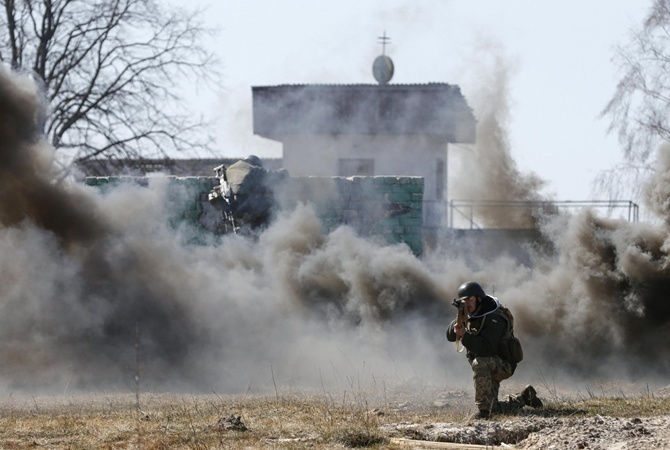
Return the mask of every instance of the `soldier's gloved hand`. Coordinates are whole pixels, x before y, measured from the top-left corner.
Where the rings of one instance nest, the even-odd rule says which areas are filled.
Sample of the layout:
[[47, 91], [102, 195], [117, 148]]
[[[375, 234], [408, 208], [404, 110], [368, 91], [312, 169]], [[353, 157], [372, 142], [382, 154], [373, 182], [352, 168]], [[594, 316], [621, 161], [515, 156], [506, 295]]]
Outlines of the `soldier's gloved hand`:
[[458, 323], [454, 325], [454, 331], [456, 335], [462, 338], [465, 333], [465, 328], [462, 324], [458, 324]]

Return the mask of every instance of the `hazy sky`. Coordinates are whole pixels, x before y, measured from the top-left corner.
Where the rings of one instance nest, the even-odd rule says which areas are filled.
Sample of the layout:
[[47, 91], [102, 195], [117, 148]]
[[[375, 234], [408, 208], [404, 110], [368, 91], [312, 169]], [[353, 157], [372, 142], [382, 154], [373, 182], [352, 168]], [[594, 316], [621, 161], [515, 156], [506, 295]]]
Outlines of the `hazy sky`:
[[612, 59], [616, 45], [626, 42], [631, 28], [639, 24], [651, 4], [650, 0], [603, 0], [548, 2], [533, 0], [342, 0], [335, 2], [307, 0], [247, 0], [243, 2], [226, 0], [172, 0], [182, 6], [207, 8], [207, 24], [219, 29], [219, 34], [210, 42], [223, 63], [224, 85], [216, 98], [207, 93], [201, 102], [203, 114], [219, 116], [218, 144], [222, 156], [239, 156], [254, 153], [264, 156], [281, 156], [280, 145], [251, 135], [251, 86], [311, 83], [375, 83], [371, 70], [373, 59], [382, 52], [377, 38], [385, 31], [391, 40], [386, 52], [395, 62], [394, 84], [442, 82], [460, 85], [467, 99], [472, 97], [491, 54], [502, 55], [512, 71], [509, 96], [512, 102], [508, 127], [513, 155], [522, 171], [534, 171], [548, 183], [544, 191], [559, 200], [584, 200], [598, 197], [591, 190], [593, 178], [602, 170], [618, 161], [620, 153], [615, 137], [606, 135], [608, 121], [598, 117], [614, 91], [617, 79]]

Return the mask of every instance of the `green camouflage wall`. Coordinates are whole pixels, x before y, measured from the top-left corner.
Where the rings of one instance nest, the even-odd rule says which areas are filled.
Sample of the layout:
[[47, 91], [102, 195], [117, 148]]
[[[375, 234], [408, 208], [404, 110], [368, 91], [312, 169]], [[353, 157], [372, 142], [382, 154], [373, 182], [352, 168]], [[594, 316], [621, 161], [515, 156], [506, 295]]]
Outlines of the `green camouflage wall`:
[[[387, 244], [406, 243], [415, 255], [420, 255], [423, 250], [423, 231], [422, 208], [424, 181], [422, 177], [406, 177], [379, 176], [375, 177], [292, 177], [275, 191], [275, 200], [280, 209], [290, 209], [300, 202], [310, 203], [323, 223], [325, 233], [343, 224], [350, 226], [360, 235], [366, 237], [374, 236], [381, 237]], [[191, 225], [195, 238], [212, 232], [219, 215], [208, 202], [207, 194], [219, 181], [215, 177], [182, 177], [166, 176], [167, 186], [167, 219], [172, 226]], [[88, 177], [85, 184], [97, 187], [105, 192], [126, 182], [147, 187], [150, 179], [141, 177]]]

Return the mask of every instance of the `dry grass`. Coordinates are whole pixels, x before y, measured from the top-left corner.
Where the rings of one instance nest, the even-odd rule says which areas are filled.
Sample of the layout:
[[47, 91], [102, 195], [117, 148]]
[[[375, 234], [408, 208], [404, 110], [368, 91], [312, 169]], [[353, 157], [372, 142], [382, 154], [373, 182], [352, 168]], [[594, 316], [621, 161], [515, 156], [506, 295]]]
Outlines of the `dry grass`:
[[[444, 407], [435, 407], [427, 398], [409, 397], [410, 401], [361, 395], [344, 394], [337, 400], [329, 395], [316, 395], [303, 393], [277, 396], [243, 396], [148, 394], [142, 396], [141, 411], [137, 410], [134, 395], [90, 395], [74, 397], [10, 399], [4, 402], [0, 411], [0, 447], [4, 449], [32, 448], [69, 449], [247, 449], [266, 448], [289, 449], [325, 449], [357, 447], [395, 449], [379, 429], [382, 424], [407, 422], [422, 424], [441, 422], [465, 423], [470, 412], [472, 400], [467, 398]], [[608, 415], [626, 417], [670, 414], [670, 399], [642, 395], [635, 397], [592, 397], [560, 401], [548, 401], [544, 410], [522, 413], [561, 417], [568, 415]], [[247, 431], [225, 428], [225, 418], [239, 417]]]
[[593, 416], [598, 415], [624, 418], [643, 417], [650, 417], [658, 415], [665, 415], [670, 414], [670, 398], [644, 397], [594, 397], [586, 399], [550, 404], [546, 414], [555, 416], [575, 413], [580, 415]]

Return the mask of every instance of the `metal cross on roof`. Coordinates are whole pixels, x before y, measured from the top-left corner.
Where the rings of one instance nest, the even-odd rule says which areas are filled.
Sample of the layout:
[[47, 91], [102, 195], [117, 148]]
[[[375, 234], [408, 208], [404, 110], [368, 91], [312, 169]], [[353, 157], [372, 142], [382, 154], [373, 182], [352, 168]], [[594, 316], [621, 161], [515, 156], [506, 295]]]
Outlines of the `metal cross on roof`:
[[378, 37], [379, 41], [382, 45], [383, 50], [382, 54], [385, 55], [385, 48], [390, 39], [391, 38], [386, 36], [386, 31], [384, 30], [383, 36]]

